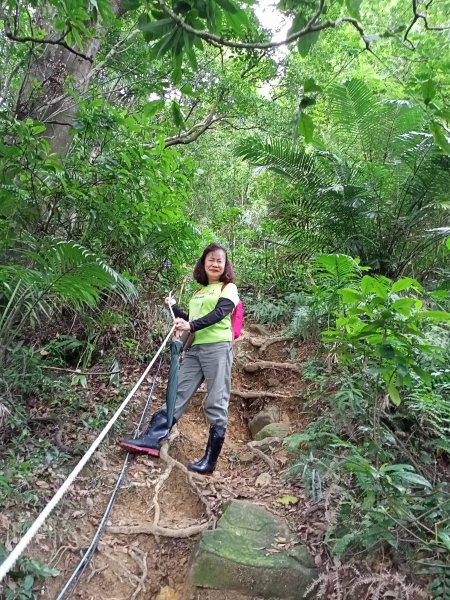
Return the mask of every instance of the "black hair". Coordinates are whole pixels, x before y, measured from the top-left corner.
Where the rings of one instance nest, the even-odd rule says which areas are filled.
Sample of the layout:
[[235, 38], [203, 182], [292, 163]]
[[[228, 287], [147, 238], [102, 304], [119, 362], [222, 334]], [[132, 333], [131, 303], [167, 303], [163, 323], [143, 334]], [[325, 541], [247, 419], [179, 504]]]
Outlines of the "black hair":
[[204, 286], [208, 285], [208, 278], [205, 269], [205, 261], [208, 254], [212, 252], [220, 250], [225, 253], [225, 266], [224, 271], [219, 280], [224, 283], [234, 282], [235, 277], [232, 264], [228, 259], [227, 251], [223, 246], [217, 243], [212, 243], [205, 248], [202, 255], [199, 260], [198, 260], [193, 272], [193, 278], [200, 284]]

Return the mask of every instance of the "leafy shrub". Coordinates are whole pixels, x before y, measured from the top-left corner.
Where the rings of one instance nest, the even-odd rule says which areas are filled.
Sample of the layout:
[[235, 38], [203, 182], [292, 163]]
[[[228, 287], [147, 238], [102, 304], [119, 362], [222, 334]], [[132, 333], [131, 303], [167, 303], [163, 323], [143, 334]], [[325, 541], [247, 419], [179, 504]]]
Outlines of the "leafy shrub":
[[[55, 577], [59, 575], [59, 570], [52, 568], [47, 565], [43, 564], [36, 560], [25, 558], [21, 558], [10, 572], [6, 585], [5, 593], [2, 597], [6, 600], [33, 600], [35, 597], [34, 588], [39, 579], [45, 577]], [[0, 543], [0, 564], [9, 555], [4, 545]]]

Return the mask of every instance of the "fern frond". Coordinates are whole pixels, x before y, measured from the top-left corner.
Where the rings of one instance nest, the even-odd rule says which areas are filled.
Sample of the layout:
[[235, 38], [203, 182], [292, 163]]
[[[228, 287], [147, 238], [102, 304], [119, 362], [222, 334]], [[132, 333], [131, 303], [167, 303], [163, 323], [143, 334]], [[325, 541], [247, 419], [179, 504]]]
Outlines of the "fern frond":
[[84, 306], [95, 306], [100, 298], [101, 294], [107, 293], [118, 295], [124, 302], [136, 298], [137, 292], [132, 283], [113, 269], [104, 261], [82, 246], [74, 242], [56, 241], [47, 243], [37, 248], [16, 249], [16, 260], [26, 264], [0, 265], [0, 339], [5, 346], [16, 336], [25, 325], [35, 323], [44, 318], [48, 320], [62, 302], [78, 309]]
[[373, 93], [363, 81], [354, 79], [348, 82], [331, 86], [330, 91], [331, 110], [336, 130], [347, 143], [352, 143], [361, 153], [361, 158], [368, 158], [370, 154], [370, 149], [373, 144], [373, 139], [379, 126], [379, 114], [382, 110], [373, 102]]
[[300, 184], [309, 189], [316, 189], [320, 186], [325, 187], [332, 185], [332, 181], [312, 154], [307, 154], [302, 146], [294, 142], [280, 138], [274, 138], [266, 141], [256, 138], [251, 138], [241, 143], [236, 150], [236, 154], [256, 166], [265, 167], [291, 179], [295, 184]]

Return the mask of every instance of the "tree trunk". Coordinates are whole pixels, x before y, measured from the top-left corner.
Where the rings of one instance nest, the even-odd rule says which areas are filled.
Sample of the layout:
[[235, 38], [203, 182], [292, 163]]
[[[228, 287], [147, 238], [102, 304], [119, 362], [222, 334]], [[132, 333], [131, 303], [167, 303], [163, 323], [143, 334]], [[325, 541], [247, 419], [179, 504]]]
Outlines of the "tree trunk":
[[[75, 97], [86, 91], [89, 81], [87, 77], [92, 67], [92, 62], [59, 45], [53, 45], [47, 44], [41, 56], [35, 58], [30, 54], [30, 65], [22, 85], [16, 108], [16, 112], [19, 119], [25, 119], [29, 117], [42, 122], [46, 125], [45, 138], [49, 141], [52, 151], [63, 156], [67, 155], [72, 139], [70, 130], [77, 109]], [[88, 41], [82, 53], [94, 60], [100, 46], [100, 40], [98, 36]]]
[[[45, 124], [47, 129], [43, 135], [49, 141], [52, 151], [62, 156], [67, 155], [72, 139], [71, 129], [77, 109], [77, 98], [87, 90], [89, 83], [89, 74], [92, 69], [100, 47], [103, 31], [100, 25], [90, 24], [90, 28], [95, 30], [92, 36], [84, 42], [82, 49], [75, 48], [71, 51], [65, 42], [58, 44], [57, 40], [61, 41], [61, 33], [54, 30], [51, 16], [41, 14], [36, 17], [34, 25], [47, 32], [46, 39], [53, 40], [57, 43], [43, 44], [33, 42], [28, 68], [21, 86], [16, 105], [16, 114], [19, 119], [32, 118]], [[111, 0], [111, 11], [116, 16], [122, 16], [118, 0]]]

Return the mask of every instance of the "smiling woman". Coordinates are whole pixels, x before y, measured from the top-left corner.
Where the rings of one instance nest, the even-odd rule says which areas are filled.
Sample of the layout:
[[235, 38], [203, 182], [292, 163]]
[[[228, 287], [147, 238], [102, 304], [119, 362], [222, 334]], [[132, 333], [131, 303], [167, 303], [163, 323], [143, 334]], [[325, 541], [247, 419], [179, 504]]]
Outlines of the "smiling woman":
[[[228, 418], [228, 406], [231, 390], [231, 370], [233, 358], [232, 342], [233, 336], [231, 314], [239, 303], [238, 289], [234, 283], [234, 273], [225, 248], [214, 242], [205, 249], [194, 270], [194, 278], [202, 287], [195, 291], [189, 305], [189, 315], [185, 314], [177, 305], [173, 304], [176, 330], [192, 332], [193, 336], [192, 345], [188, 348], [179, 372], [178, 389], [175, 407], [175, 422], [180, 419], [194, 394], [203, 381], [207, 381], [208, 395], [204, 404], [204, 409], [210, 425], [208, 444], [203, 459], [189, 465], [189, 469], [201, 474], [211, 474], [214, 470], [224, 441]], [[121, 446], [127, 450], [159, 456], [161, 441], [168, 435], [173, 424], [168, 422], [168, 407], [164, 404], [160, 410], [153, 415], [147, 432], [139, 438], [122, 442]], [[166, 303], [171, 303], [167, 297]]]

